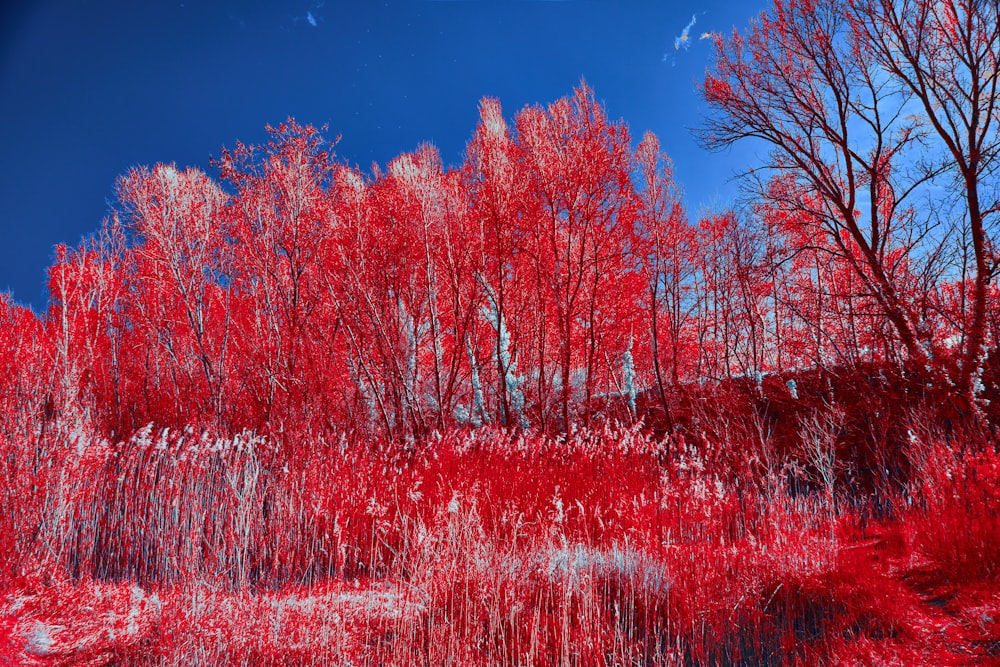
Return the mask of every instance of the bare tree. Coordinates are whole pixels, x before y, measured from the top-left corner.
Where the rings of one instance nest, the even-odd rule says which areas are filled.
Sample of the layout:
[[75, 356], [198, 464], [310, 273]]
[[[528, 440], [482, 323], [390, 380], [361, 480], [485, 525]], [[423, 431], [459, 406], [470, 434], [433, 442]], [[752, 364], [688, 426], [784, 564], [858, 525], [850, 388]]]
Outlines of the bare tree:
[[[717, 39], [717, 63], [706, 79], [702, 93], [715, 112], [702, 131], [706, 145], [719, 150], [748, 137], [762, 141], [772, 150], [764, 171], [781, 176], [779, 187], [758, 172], [748, 179], [757, 197], [799, 219], [802, 248], [811, 245], [850, 268], [896, 333], [913, 368], [950, 387], [963, 401], [972, 402], [984, 337], [986, 288], [995, 270], [988, 218], [996, 212], [996, 203], [982, 204], [983, 189], [996, 193], [994, 177], [996, 133], [997, 4], [989, 1], [941, 2], [927, 0], [776, 0], [769, 14], [763, 15], [746, 34]], [[962, 358], [956, 364], [953, 353], [936, 338], [925, 307], [931, 285], [926, 277], [947, 274], [945, 245], [961, 220], [938, 215], [934, 205], [943, 189], [947, 195], [962, 194], [975, 257], [972, 279], [975, 303]], [[960, 175], [957, 188], [947, 175]]]

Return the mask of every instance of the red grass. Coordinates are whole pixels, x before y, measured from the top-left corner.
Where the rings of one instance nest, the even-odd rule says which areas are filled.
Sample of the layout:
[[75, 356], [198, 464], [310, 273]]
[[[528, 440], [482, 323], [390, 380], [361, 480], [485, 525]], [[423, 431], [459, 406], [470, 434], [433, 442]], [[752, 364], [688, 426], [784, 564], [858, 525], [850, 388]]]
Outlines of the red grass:
[[676, 664], [930, 664], [993, 659], [1000, 639], [996, 578], [1000, 537], [996, 516], [998, 456], [983, 440], [921, 448], [902, 523], [859, 523], [843, 489], [790, 494], [779, 473], [757, 478], [714, 464], [680, 439], [659, 442], [635, 428], [608, 428], [559, 438], [486, 429], [448, 434], [406, 447], [316, 439], [299, 457], [282, 462], [270, 440], [249, 434], [223, 440], [195, 432], [143, 430], [117, 446], [93, 440], [84, 429], [52, 431], [32, 448], [5, 444], [2, 527], [4, 600], [0, 609], [0, 656], [12, 664], [450, 664], [531, 665]]
[[992, 441], [979, 439], [949, 443], [940, 437], [926, 436], [926, 442], [920, 442], [915, 436], [912, 451], [916, 466], [912, 496], [915, 506], [908, 514], [906, 524], [913, 536], [918, 554], [937, 575], [952, 583], [988, 580], [1000, 582], [1000, 455]]

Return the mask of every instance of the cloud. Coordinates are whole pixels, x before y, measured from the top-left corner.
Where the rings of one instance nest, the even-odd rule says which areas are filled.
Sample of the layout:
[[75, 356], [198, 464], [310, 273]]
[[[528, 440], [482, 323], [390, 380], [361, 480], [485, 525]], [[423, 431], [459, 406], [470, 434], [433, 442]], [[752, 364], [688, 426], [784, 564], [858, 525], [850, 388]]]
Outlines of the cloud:
[[321, 15], [312, 11], [312, 9], [319, 9], [324, 6], [324, 2], [316, 2], [312, 4], [312, 8], [306, 11], [305, 15], [299, 15], [289, 16], [293, 25], [298, 25], [303, 22], [314, 28], [318, 27], [320, 22], [324, 20]]
[[[691, 14], [691, 19], [678, 36], [674, 38], [674, 54], [668, 50], [663, 53], [662, 62], [666, 63], [670, 63], [672, 67], [676, 67], [678, 57], [677, 52], [689, 50], [692, 42], [696, 39], [692, 34], [692, 30], [697, 23], [699, 15], [704, 15], [708, 12], [702, 11]], [[704, 31], [697, 38], [698, 41], [711, 40], [715, 39], [718, 33], [710, 31]]]
[[675, 38], [674, 45], [675, 50], [680, 50], [682, 47], [686, 50], [690, 47], [690, 38], [689, 33], [696, 23], [697, 19], [697, 15], [693, 14], [689, 23], [684, 28], [680, 36]]

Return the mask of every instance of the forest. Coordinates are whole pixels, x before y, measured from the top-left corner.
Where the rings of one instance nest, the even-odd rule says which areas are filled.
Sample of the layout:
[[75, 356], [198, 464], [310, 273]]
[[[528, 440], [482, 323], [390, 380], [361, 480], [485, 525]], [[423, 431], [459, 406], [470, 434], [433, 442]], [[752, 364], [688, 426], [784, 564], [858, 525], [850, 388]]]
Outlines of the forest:
[[205, 171], [168, 164], [133, 168], [118, 178], [113, 209], [92, 236], [54, 251], [45, 312], [0, 299], [0, 664], [73, 665], [979, 665], [1000, 664], [1000, 294], [995, 283], [1000, 266], [1000, 7], [994, 0], [779, 0], [745, 30], [715, 36], [716, 57], [700, 88], [709, 115], [697, 133], [707, 150], [748, 142], [761, 147], [762, 163], [742, 176], [744, 196], [732, 208], [691, 215], [657, 137], [610, 118], [586, 82], [564, 98], [506, 115], [497, 99], [484, 98], [461, 165], [446, 165], [432, 144], [364, 172], [337, 155], [329, 131], [290, 119], [268, 130], [267, 144], [225, 147]]

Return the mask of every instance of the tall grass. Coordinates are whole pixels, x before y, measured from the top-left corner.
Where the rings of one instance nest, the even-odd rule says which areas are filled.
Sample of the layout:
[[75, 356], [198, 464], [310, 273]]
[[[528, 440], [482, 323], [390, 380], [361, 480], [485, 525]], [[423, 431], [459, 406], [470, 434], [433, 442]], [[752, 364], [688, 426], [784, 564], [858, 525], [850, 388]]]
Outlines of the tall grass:
[[[0, 611], [0, 657], [39, 664], [341, 664], [624, 665], [817, 664], [848, 655], [891, 658], [908, 637], [889, 586], [841, 541], [851, 518], [836, 507], [832, 482], [813, 492], [791, 493], [779, 468], [756, 480], [713, 465], [705, 454], [681, 439], [655, 440], [637, 428], [611, 427], [560, 437], [488, 429], [449, 433], [415, 446], [315, 440], [295, 458], [281, 459], [276, 443], [249, 433], [222, 440], [198, 432], [145, 429], [117, 445], [91, 440], [83, 428], [52, 433], [37, 441], [37, 463], [27, 447], [5, 445], [3, 535], [13, 550], [2, 557], [5, 596]], [[957, 521], [987, 519], [996, 478], [994, 450], [977, 451], [948, 488], [937, 477], [910, 510], [922, 517], [949, 511]], [[955, 553], [939, 550], [949, 524], [919, 540], [922, 552], [958, 573], [992, 548], [982, 576], [995, 572], [996, 524], [988, 522]]]
[[925, 429], [914, 433], [909, 452], [915, 473], [911, 481], [911, 505], [904, 523], [911, 535], [918, 557], [924, 560], [923, 565], [948, 582], [957, 583], [988, 580], [1000, 583], [1000, 458], [995, 441], [983, 434], [970, 434], [952, 439]]

